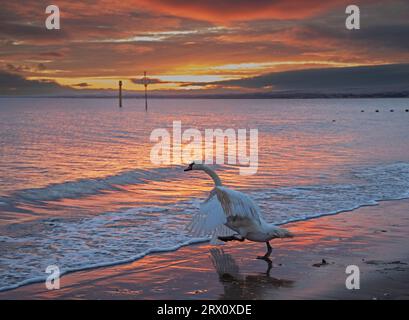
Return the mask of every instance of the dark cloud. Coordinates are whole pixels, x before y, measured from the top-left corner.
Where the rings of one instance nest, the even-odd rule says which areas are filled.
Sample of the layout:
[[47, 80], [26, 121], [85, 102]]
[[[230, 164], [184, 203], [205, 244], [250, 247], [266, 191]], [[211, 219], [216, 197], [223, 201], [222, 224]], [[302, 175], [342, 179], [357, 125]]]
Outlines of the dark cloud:
[[4, 39], [11, 39], [14, 41], [25, 41], [29, 40], [44, 41], [44, 42], [51, 41], [63, 41], [67, 38], [67, 34], [64, 29], [56, 30], [50, 30], [46, 29], [44, 25], [37, 25], [18, 22], [0, 21], [0, 37]]
[[83, 83], [80, 83], [72, 85], [74, 87], [78, 87], [83, 88], [88, 87], [91, 85], [85, 82], [81, 82]]
[[389, 49], [409, 50], [409, 19], [407, 25], [378, 25], [364, 28], [353, 37], [356, 42], [361, 43], [361, 45], [365, 44], [374, 48], [378, 48], [383, 47]]
[[[180, 86], [191, 85], [191, 83], [190, 82], [178, 81], [166, 81], [155, 78], [151, 78], [147, 77], [147, 83], [150, 84], [179, 84]], [[136, 78], [134, 79], [130, 79], [132, 83], [137, 84], [143, 84], [145, 83], [143, 78]]]
[[380, 48], [405, 50], [409, 48], [409, 41], [401, 41], [404, 39], [409, 39], [409, 21], [405, 24], [375, 24], [362, 27], [360, 30], [352, 31], [342, 28], [337, 25], [324, 25], [311, 23], [302, 25], [291, 29], [292, 34], [298, 41], [308, 43], [309, 39], [316, 41], [328, 42], [329, 41], [335, 44], [342, 44], [344, 48], [349, 46], [353, 49], [360, 46], [362, 48]]
[[47, 94], [45, 95], [54, 94], [58, 94], [71, 92], [70, 88], [63, 87], [59, 85], [52, 81], [46, 80], [26, 80], [23, 76], [16, 74], [11, 73], [4, 71], [0, 71], [0, 95], [24, 95]]
[[26, 72], [30, 71], [30, 68], [28, 66], [24, 65], [16, 65], [9, 63], [10, 64], [6, 64], [6, 69], [11, 72], [14, 73], [14, 72], [17, 73]]
[[[168, 83], [170, 82], [159, 80], [161, 79], [151, 78], [147, 77], [147, 83], [150, 84], [163, 84]], [[143, 84], [145, 83], [143, 78], [136, 78], [134, 79], [130, 79], [133, 83], [138, 84]]]
[[36, 72], [40, 72], [46, 70], [47, 68], [43, 63], [39, 63], [39, 64], [33, 66], [21, 64], [19, 65], [9, 63], [5, 65], [5, 69], [11, 73], [23, 73]]
[[409, 89], [409, 64], [396, 64], [392, 65], [370, 66], [340, 68], [331, 68], [290, 71], [273, 73], [244, 79], [207, 83], [201, 85], [216, 85], [220, 87], [229, 87], [256, 88], [261, 89], [270, 86], [275, 90], [296, 90], [319, 91], [324, 90], [337, 92], [342, 91], [368, 89], [376, 91], [380, 91]]

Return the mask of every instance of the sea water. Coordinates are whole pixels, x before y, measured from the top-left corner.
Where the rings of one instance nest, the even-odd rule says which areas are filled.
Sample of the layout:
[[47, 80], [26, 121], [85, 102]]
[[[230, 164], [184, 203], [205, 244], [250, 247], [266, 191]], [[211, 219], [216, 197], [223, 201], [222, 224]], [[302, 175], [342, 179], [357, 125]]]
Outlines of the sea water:
[[155, 166], [150, 160], [150, 151], [153, 145], [149, 138], [152, 131], [158, 128], [171, 129], [173, 121], [181, 121], [186, 128], [207, 129], [259, 129], [258, 174], [243, 177], [237, 165], [216, 165], [215, 169], [226, 186], [249, 194], [259, 205], [267, 221], [278, 224], [344, 212], [385, 200], [409, 198], [409, 117], [409, 99], [310, 99], [300, 100], [154, 99], [150, 101], [149, 112], [145, 113], [143, 100], [125, 99], [123, 109], [116, 108], [116, 101], [111, 99], [0, 98], [0, 289], [5, 290], [46, 278], [45, 268], [50, 265], [58, 265], [62, 273], [134, 260], [150, 253], [173, 250], [182, 246], [207, 240], [207, 238], [194, 238], [185, 231], [184, 227], [213, 187], [211, 179], [202, 172], [184, 172], [182, 166]]

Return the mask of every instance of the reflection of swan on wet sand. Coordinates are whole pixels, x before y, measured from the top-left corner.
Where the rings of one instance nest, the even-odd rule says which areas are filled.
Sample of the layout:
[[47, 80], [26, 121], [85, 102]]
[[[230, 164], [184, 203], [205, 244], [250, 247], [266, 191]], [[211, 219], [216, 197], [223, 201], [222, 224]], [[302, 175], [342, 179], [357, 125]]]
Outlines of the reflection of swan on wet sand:
[[242, 276], [240, 270], [233, 257], [229, 254], [225, 254], [222, 249], [214, 248], [210, 250], [211, 256], [211, 260], [215, 269], [219, 276], [219, 280], [224, 289], [223, 299], [259, 299], [268, 297], [269, 293], [274, 293], [268, 290], [282, 287], [291, 288], [294, 281], [283, 279], [278, 279], [270, 276], [270, 271], [272, 267], [271, 260], [267, 261], [268, 267], [266, 272], [264, 273]]
[[207, 200], [201, 204], [200, 212], [194, 215], [191, 222], [187, 228], [194, 236], [213, 235], [212, 242], [216, 243], [218, 239], [225, 242], [230, 241], [241, 241], [248, 240], [258, 242], [265, 242], [267, 246], [267, 251], [265, 255], [259, 258], [266, 259], [270, 256], [272, 249], [269, 241], [276, 238], [288, 238], [294, 236], [287, 230], [268, 223], [264, 220], [257, 205], [246, 194], [223, 187], [220, 178], [212, 169], [205, 165], [192, 162], [184, 171], [201, 170], [208, 174], [213, 180], [215, 185]]

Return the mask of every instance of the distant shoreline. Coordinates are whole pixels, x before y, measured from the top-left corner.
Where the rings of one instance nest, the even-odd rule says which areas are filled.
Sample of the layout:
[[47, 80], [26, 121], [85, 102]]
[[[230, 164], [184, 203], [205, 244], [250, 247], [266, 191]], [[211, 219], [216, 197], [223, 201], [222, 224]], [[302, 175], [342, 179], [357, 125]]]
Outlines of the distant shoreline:
[[[407, 92], [363, 93], [358, 94], [346, 93], [322, 94], [318, 93], [278, 94], [244, 94], [202, 95], [153, 95], [148, 98], [151, 99], [363, 99], [402, 98], [409, 98], [409, 91]], [[0, 98], [22, 98], [29, 99], [48, 98], [71, 99], [118, 99], [118, 95], [107, 95], [103, 96], [99, 95], [58, 95], [54, 96], [46, 95], [37, 95], [29, 96], [31, 95], [14, 96], [0, 95]], [[144, 99], [144, 96], [140, 95], [128, 95], [124, 94], [123, 99]]]

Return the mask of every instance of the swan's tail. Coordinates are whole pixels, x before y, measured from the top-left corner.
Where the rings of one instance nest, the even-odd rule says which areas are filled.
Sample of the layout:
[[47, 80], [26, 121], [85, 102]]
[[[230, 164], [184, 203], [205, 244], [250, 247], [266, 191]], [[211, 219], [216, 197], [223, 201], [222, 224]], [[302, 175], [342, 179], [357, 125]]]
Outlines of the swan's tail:
[[274, 234], [276, 238], [290, 238], [294, 237], [294, 234], [289, 231], [289, 230], [282, 228], [275, 227], [277, 228], [274, 230]]

